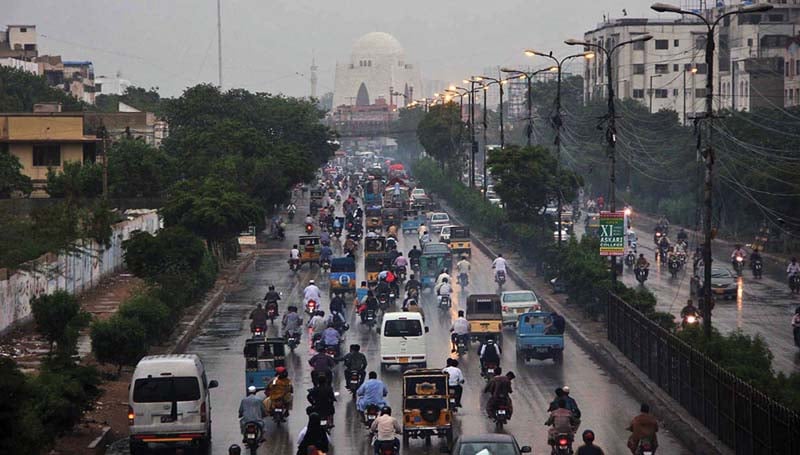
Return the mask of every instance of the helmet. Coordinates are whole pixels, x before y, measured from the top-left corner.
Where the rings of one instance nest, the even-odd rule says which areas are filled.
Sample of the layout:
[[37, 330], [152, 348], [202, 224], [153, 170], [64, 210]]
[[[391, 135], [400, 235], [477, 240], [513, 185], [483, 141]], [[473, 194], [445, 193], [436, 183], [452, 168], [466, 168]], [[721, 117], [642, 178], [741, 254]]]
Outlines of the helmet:
[[269, 288], [270, 291], [274, 291], [275, 290], [275, 286], [274, 285], [270, 285]]
[[276, 371], [277, 374], [285, 373], [286, 372], [286, 368], [282, 366], [278, 366], [280, 367], [277, 367], [275, 371]]
[[384, 406], [381, 411], [382, 411], [383, 414], [391, 415], [392, 410], [390, 406], [386, 405], [388, 406]]
[[248, 393], [252, 394], [256, 393], [256, 389], [257, 390], [255, 386], [251, 385], [252, 386], [249, 386], [247, 390], [248, 392]]
[[236, 444], [234, 444], [229, 447], [228, 452], [229, 455], [240, 455], [241, 453], [241, 448]]

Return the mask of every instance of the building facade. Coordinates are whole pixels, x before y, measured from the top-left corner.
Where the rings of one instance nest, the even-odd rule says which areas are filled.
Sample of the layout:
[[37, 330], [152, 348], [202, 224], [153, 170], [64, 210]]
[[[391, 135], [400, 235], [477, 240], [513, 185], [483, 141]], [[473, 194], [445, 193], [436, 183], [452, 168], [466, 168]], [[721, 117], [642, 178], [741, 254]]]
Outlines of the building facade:
[[404, 106], [423, 94], [420, 70], [406, 60], [405, 52], [399, 42], [391, 35], [381, 32], [373, 32], [360, 37], [354, 45], [348, 62], [337, 63], [336, 67], [333, 105], [334, 109], [343, 105], [369, 106], [375, 103], [377, 99], [383, 98], [389, 102], [390, 108], [394, 109], [398, 106]]
[[37, 35], [35, 25], [8, 25], [6, 30], [0, 33], [0, 58], [6, 58], [8, 57], [26, 61], [30, 61], [38, 56]]

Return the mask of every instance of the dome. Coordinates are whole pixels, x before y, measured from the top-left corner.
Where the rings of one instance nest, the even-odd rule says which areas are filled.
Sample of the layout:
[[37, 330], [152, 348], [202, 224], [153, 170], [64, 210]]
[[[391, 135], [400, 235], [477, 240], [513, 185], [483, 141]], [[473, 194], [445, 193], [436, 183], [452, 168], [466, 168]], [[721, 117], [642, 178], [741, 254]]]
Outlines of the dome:
[[371, 32], [360, 37], [353, 46], [352, 55], [357, 56], [370, 55], [368, 56], [381, 55], [393, 55], [402, 54], [404, 51], [398, 40], [388, 33], [380, 32]]

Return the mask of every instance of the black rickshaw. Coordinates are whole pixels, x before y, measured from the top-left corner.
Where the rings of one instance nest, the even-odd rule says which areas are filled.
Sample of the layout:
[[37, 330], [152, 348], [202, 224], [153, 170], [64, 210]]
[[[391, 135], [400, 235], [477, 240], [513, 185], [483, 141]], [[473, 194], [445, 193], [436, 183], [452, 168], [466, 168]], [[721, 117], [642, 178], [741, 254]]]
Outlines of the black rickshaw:
[[322, 208], [322, 202], [324, 197], [325, 191], [320, 188], [315, 188], [310, 191], [310, 214], [315, 215], [318, 209]]
[[393, 225], [399, 228], [401, 226], [402, 218], [402, 213], [401, 209], [393, 207], [387, 207], [382, 209], [381, 215], [382, 221], [382, 225], [387, 227]]
[[382, 210], [381, 206], [368, 206], [365, 211], [366, 223], [367, 231], [371, 230], [378, 233], [382, 231], [383, 225]]
[[378, 277], [381, 271], [388, 270], [391, 262], [391, 254], [383, 252], [375, 253], [374, 252], [365, 256], [365, 263], [364, 267], [367, 281], [370, 286], [375, 285], [378, 281]]

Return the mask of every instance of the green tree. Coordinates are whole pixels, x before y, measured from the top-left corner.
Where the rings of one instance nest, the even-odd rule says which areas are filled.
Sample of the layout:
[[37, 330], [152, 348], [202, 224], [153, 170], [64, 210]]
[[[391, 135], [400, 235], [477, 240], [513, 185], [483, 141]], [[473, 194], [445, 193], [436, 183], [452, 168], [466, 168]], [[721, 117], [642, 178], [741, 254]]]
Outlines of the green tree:
[[30, 404], [34, 399], [28, 379], [19, 369], [15, 361], [6, 357], [0, 357], [0, 428], [4, 428], [0, 435], [0, 453], [28, 455], [38, 455], [44, 444], [42, 440], [43, 433], [40, 421], [32, 413]]
[[70, 356], [75, 350], [80, 329], [86, 326], [90, 319], [90, 315], [83, 310], [76, 298], [65, 291], [57, 291], [52, 294], [44, 295], [34, 298], [31, 303], [33, 315], [38, 330], [49, 341], [51, 354], [55, 344], [59, 354]]
[[149, 145], [140, 140], [123, 139], [112, 146], [109, 151], [109, 162], [108, 166], [109, 182], [109, 191], [113, 197], [127, 198], [138, 197], [160, 197], [175, 178], [175, 163], [163, 150]]
[[461, 119], [461, 114], [459, 105], [455, 103], [446, 103], [448, 104], [431, 106], [428, 112], [418, 124], [417, 133], [418, 138], [426, 153], [439, 162], [443, 169], [447, 164], [451, 172], [457, 172], [461, 170], [458, 166], [459, 161], [464, 155], [462, 151], [466, 133], [466, 126]]
[[102, 166], [94, 163], [83, 163], [75, 161], [69, 161], [64, 163], [62, 172], [54, 168], [49, 168], [47, 175], [47, 184], [46, 191], [51, 197], [58, 198], [65, 198], [71, 204], [75, 203], [79, 200], [83, 199], [94, 198], [102, 194]]
[[121, 372], [123, 366], [134, 366], [148, 351], [147, 330], [138, 319], [127, 318], [116, 315], [105, 321], [97, 321], [92, 324], [91, 329], [92, 351], [96, 359], [103, 364], [109, 363], [117, 366], [117, 377]]
[[425, 111], [420, 105], [413, 108], [399, 110], [399, 118], [392, 127], [398, 144], [398, 151], [401, 157], [406, 158], [410, 163], [418, 158], [423, 149], [418, 137], [417, 132], [418, 127], [425, 115]]
[[173, 326], [174, 319], [171, 314], [170, 310], [157, 296], [155, 292], [149, 291], [135, 294], [127, 300], [120, 306], [118, 314], [124, 318], [138, 320], [146, 330], [147, 339], [156, 342], [163, 342], [169, 334]]
[[13, 193], [18, 192], [27, 196], [32, 192], [33, 188], [31, 178], [21, 173], [22, 166], [17, 157], [11, 154], [6, 150], [0, 149], [0, 199], [10, 198]]
[[44, 77], [35, 75], [22, 70], [6, 67], [0, 67], [0, 112], [32, 112], [35, 104], [43, 102], [56, 102], [61, 103], [63, 111], [81, 111], [84, 107], [83, 103], [68, 95], [62, 90], [50, 87]]
[[138, 277], [155, 282], [160, 276], [171, 273], [190, 274], [201, 268], [204, 260], [205, 248], [202, 240], [183, 227], [179, 226], [165, 227], [155, 235], [141, 231], [133, 233], [129, 239], [123, 242], [123, 246], [126, 265], [129, 271]]

